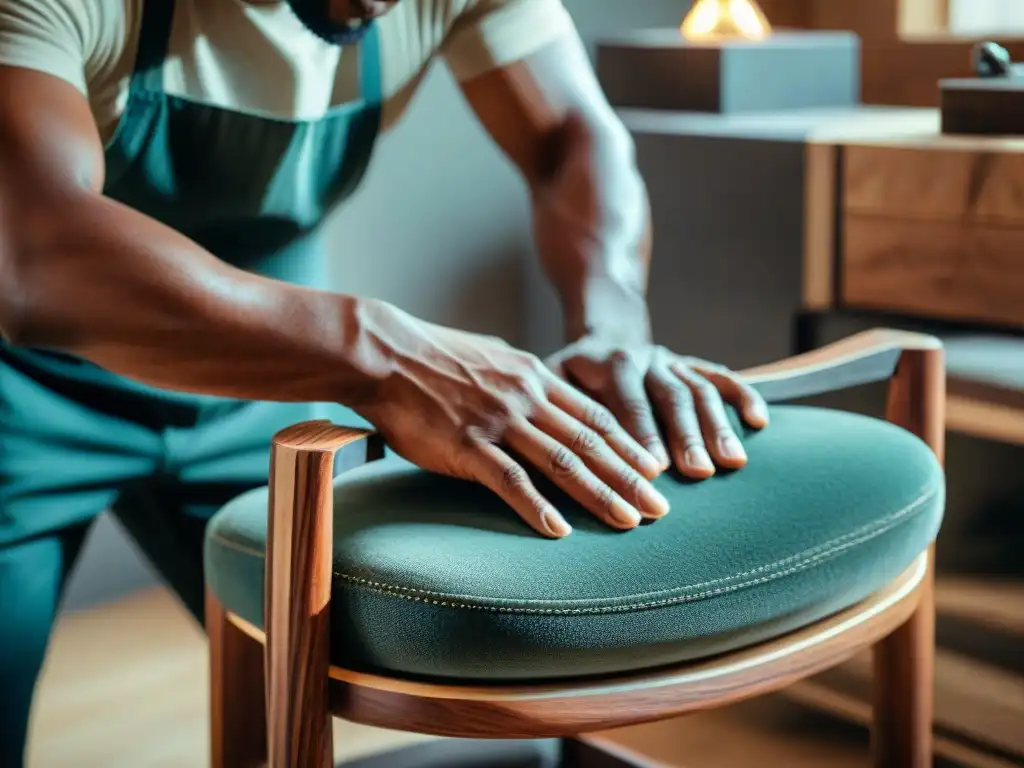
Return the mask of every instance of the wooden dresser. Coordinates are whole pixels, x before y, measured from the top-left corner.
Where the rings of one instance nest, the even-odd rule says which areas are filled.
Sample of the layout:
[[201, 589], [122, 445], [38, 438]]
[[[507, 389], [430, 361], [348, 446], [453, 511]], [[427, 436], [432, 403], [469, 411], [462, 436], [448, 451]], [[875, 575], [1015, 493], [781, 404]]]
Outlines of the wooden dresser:
[[949, 355], [950, 381], [949, 428], [1002, 442], [1024, 443], [1024, 139], [950, 136], [941, 135], [937, 110], [882, 110], [859, 122], [827, 126], [809, 136], [806, 147], [805, 218], [803, 308], [810, 313], [848, 312], [886, 315], [959, 329], [950, 336]]

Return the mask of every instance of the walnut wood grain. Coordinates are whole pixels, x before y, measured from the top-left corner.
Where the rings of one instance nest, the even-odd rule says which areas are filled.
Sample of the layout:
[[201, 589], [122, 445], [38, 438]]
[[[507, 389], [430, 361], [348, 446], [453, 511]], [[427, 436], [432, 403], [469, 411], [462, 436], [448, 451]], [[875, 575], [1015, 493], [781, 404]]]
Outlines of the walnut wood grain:
[[[876, 645], [874, 652], [874, 715], [872, 738], [875, 768], [931, 768], [933, 761], [932, 735], [934, 699], [935, 609], [933, 554], [922, 585], [918, 605], [908, 621]], [[945, 440], [945, 392], [946, 378], [943, 349], [919, 349], [906, 351], [902, 354], [889, 390], [886, 415], [888, 420], [919, 436], [933, 450], [940, 462], [944, 460]]]
[[[540, 738], [595, 731], [671, 717], [682, 713], [719, 706], [778, 689], [837, 664], [872, 645], [906, 622], [917, 606], [918, 591], [928, 571], [928, 555], [923, 553], [903, 575], [867, 600], [814, 625], [775, 640], [709, 660], [661, 670], [603, 680], [524, 686], [476, 686], [435, 684], [360, 673], [333, 666], [329, 668], [331, 711], [340, 718], [372, 726], [429, 734], [470, 738]], [[230, 616], [237, 627], [259, 641], [264, 636], [260, 630], [236, 616]]]
[[1024, 225], [1024, 142], [1002, 143], [961, 141], [935, 136], [921, 144], [909, 136], [890, 146], [868, 142], [847, 144], [843, 151], [842, 206], [845, 213], [961, 224]]
[[1018, 327], [1024, 323], [1024, 227], [983, 226], [922, 220], [892, 219], [874, 216], [846, 215], [844, 221], [844, 242], [842, 266], [842, 303], [847, 308], [885, 311], [899, 314]]
[[840, 149], [833, 144], [814, 141], [809, 141], [805, 146], [803, 274], [803, 308], [807, 310], [821, 310], [831, 308], [835, 300], [835, 279], [837, 252], [839, 161]]
[[267, 757], [267, 736], [264, 697], [264, 665], [262, 645], [229, 621], [223, 607], [211, 591], [207, 590], [205, 605], [205, 621], [209, 642], [210, 664], [210, 743], [212, 768], [257, 768], [265, 765]]
[[333, 751], [327, 688], [329, 661], [331, 574], [333, 547], [333, 468], [336, 453], [347, 466], [377, 458], [384, 452], [381, 441], [366, 431], [340, 427], [325, 421], [298, 424], [281, 431], [273, 438], [269, 495], [269, 523], [265, 596], [266, 637], [265, 652], [269, 768], [328, 768], [332, 765]]

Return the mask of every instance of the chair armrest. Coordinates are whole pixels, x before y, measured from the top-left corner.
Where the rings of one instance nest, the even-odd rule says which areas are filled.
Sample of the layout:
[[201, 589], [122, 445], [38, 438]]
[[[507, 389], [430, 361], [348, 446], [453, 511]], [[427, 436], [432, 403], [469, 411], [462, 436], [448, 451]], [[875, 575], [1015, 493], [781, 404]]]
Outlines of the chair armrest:
[[934, 351], [941, 354], [942, 344], [940, 340], [929, 335], [885, 329], [879, 329], [859, 333], [824, 347], [770, 364], [748, 369], [739, 373], [770, 403], [801, 398], [875, 382], [892, 379], [903, 353], [913, 351]]
[[[275, 722], [268, 722], [268, 744], [270, 765], [296, 765], [294, 755], [314, 753], [321, 757], [317, 765], [333, 765], [331, 723], [326, 713], [330, 631], [330, 609], [333, 545], [333, 482], [335, 462], [347, 470], [384, 456], [384, 439], [371, 431], [339, 426], [327, 421], [310, 421], [291, 426], [274, 435], [271, 453], [267, 553], [264, 600], [266, 700], [275, 702]], [[323, 712], [323, 717], [309, 717], [310, 713]]]

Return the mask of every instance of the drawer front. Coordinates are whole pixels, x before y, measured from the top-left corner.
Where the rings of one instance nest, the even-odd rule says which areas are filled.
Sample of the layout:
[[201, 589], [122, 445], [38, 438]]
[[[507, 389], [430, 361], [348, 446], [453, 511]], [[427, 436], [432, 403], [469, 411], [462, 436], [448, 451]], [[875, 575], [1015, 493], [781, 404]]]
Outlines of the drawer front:
[[950, 149], [850, 146], [844, 151], [842, 184], [841, 293], [844, 306], [1024, 328], [1024, 154], [984, 152]]

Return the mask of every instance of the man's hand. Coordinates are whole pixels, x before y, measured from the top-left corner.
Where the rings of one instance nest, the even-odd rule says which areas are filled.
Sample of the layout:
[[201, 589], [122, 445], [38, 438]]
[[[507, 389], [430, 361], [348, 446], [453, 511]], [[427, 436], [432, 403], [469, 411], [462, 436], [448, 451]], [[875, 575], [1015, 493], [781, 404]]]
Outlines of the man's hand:
[[561, 351], [548, 361], [552, 369], [611, 410], [620, 423], [667, 468], [670, 460], [686, 476], [699, 480], [715, 474], [715, 466], [732, 469], [742, 467], [748, 458], [726, 415], [725, 403], [736, 406], [747, 425], [761, 429], [768, 424], [768, 409], [762, 397], [734, 373], [716, 364], [695, 358], [680, 356], [662, 347], [649, 344], [620, 344], [600, 336], [586, 336]]
[[528, 524], [544, 535], [561, 538], [572, 531], [563, 516], [537, 489], [524, 468], [532, 465], [597, 517], [616, 529], [634, 528], [644, 519], [664, 516], [669, 504], [648, 482], [664, 468], [618, 422], [608, 410], [554, 374], [541, 360], [498, 339], [449, 329], [420, 321], [386, 304], [367, 302], [361, 317], [363, 347], [380, 360], [380, 383], [356, 410], [378, 428], [393, 449], [417, 465], [433, 471], [481, 483], [503, 498]]

